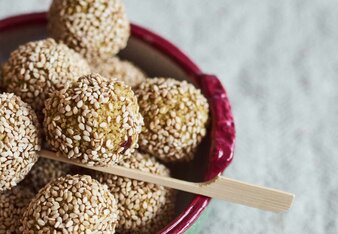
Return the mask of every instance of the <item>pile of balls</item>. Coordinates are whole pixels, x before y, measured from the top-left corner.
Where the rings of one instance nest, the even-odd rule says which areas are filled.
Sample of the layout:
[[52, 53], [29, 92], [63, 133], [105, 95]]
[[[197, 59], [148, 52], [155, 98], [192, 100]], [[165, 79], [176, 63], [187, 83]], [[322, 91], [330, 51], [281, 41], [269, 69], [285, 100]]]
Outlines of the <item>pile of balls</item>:
[[58, 157], [65, 157], [84, 164], [104, 166], [115, 164], [164, 176], [170, 176], [170, 172], [166, 164], [192, 160], [197, 146], [206, 134], [209, 112], [208, 102], [198, 89], [185, 81], [179, 81], [172, 78], [148, 78], [142, 70], [130, 62], [121, 60], [117, 55], [120, 50], [126, 47], [130, 32], [130, 26], [123, 3], [119, 0], [54, 0], [49, 11], [49, 30], [50, 38], [27, 43], [18, 47], [1, 67], [0, 87], [5, 91], [0, 94], [0, 233], [153, 233], [168, 225], [175, 212], [175, 191], [161, 186], [113, 175], [84, 170], [67, 164], [46, 159], [39, 158], [39, 152], [43, 146], [58, 153]]

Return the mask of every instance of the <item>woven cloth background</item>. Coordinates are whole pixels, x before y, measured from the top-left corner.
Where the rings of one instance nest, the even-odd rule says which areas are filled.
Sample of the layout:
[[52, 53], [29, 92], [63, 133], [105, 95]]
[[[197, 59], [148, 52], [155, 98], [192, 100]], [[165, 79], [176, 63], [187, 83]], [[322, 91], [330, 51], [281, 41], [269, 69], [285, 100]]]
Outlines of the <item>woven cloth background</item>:
[[[188, 54], [207, 72], [218, 75], [226, 87], [232, 103], [237, 129], [237, 141], [234, 161], [225, 172], [226, 176], [250, 182], [274, 187], [294, 192], [296, 196], [294, 206], [287, 214], [273, 214], [214, 200], [208, 209], [210, 213], [202, 228], [201, 233], [314, 233], [338, 233], [338, 5], [336, 0], [250, 0], [219, 0], [215, 1], [195, 0], [182, 0], [178, 1], [164, 0], [125, 0], [130, 18], [135, 22], [150, 28], [172, 41]], [[46, 10], [50, 0], [0, 0], [0, 18], [19, 13]]]

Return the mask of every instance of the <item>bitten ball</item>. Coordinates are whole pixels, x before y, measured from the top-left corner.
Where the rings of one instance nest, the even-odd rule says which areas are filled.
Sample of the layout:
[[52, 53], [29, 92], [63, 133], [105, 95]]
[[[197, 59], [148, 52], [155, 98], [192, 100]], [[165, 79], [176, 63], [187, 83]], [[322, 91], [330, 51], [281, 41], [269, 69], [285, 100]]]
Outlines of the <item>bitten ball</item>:
[[38, 41], [30, 42], [20, 46], [12, 52], [7, 62], [2, 67], [2, 83], [7, 92], [12, 92], [21, 97], [23, 101], [24, 101], [31, 105], [39, 116], [44, 106], [44, 102], [50, 92], [61, 89], [67, 82], [73, 82], [80, 76], [91, 73], [88, 63], [77, 53], [62, 43], [57, 43], [52, 39], [45, 39]]
[[141, 114], [144, 118], [144, 125], [143, 130], [140, 136], [140, 149], [166, 162], [183, 161], [188, 161], [193, 159], [193, 153], [195, 149], [205, 135], [208, 118], [209, 109], [207, 100], [198, 89], [185, 81], [180, 81], [169, 78], [155, 78], [153, 79], [148, 79], [135, 88], [135, 92], [137, 96]]
[[[97, 173], [95, 178], [100, 182], [107, 185], [109, 190], [116, 198], [118, 202], [119, 220], [117, 226], [117, 233], [155, 233], [167, 225], [172, 220], [175, 210], [175, 191], [171, 189], [161, 186], [114, 175], [101, 173]], [[169, 170], [163, 165], [147, 154], [142, 154], [136, 151], [131, 157], [124, 160], [118, 165], [147, 172], [164, 176], [169, 176]]]
[[106, 185], [101, 184], [89, 176], [82, 176], [77, 175], [62, 177], [50, 183], [43, 188], [39, 192], [32, 200], [24, 213], [22, 220], [22, 234], [39, 233], [114, 233], [117, 220], [117, 206], [115, 198], [108, 190]]
[[0, 94], [0, 191], [8, 190], [24, 179], [38, 158], [38, 151], [41, 149], [40, 128], [36, 115], [30, 106], [24, 102], [18, 97], [13, 94], [8, 93]]
[[103, 76], [108, 78], [113, 77], [117, 77], [128, 85], [132, 87], [134, 87], [138, 85], [146, 79], [145, 73], [138, 67], [132, 63], [126, 60], [121, 60], [117, 57], [113, 57], [106, 61], [101, 61], [95, 64], [91, 64], [92, 70], [93, 72], [98, 73]]
[[8, 191], [2, 192], [0, 194], [0, 233], [20, 233], [19, 229], [21, 224], [20, 225], [20, 221], [22, 217], [24, 212], [30, 201], [34, 196], [34, 195], [29, 188], [21, 186], [17, 186]]
[[49, 11], [49, 30], [52, 37], [62, 41], [69, 46], [80, 53], [91, 62], [94, 62], [98, 59], [108, 59], [116, 54], [122, 49], [126, 47], [130, 32], [130, 25], [125, 12], [125, 8], [121, 0], [94, 0], [90, 1], [82, 0], [54, 0]]
[[103, 165], [113, 164], [121, 160], [122, 157], [129, 155], [133, 152], [134, 148], [138, 146], [138, 136], [142, 128], [143, 119], [139, 112], [139, 108], [136, 97], [130, 87], [121, 82], [116, 79], [106, 79], [97, 74], [92, 74], [80, 78], [69, 87], [58, 92], [54, 92], [46, 102], [46, 107], [44, 111], [45, 117], [44, 125], [48, 143], [55, 150], [60, 152], [70, 158], [86, 164], [99, 165]]

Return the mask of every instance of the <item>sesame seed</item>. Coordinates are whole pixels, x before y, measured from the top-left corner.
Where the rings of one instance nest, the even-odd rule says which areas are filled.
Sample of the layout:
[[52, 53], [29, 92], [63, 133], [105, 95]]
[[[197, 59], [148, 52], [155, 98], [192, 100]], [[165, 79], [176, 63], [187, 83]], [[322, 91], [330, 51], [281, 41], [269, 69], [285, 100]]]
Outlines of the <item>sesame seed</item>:
[[85, 127], [83, 123], [80, 123], [79, 125], [79, 129], [84, 130], [85, 130]]
[[77, 102], [77, 107], [80, 108], [83, 106], [83, 101], [81, 100]]
[[103, 122], [101, 124], [100, 122], [100, 127], [104, 128], [107, 127], [107, 123]]
[[84, 135], [83, 137], [82, 137], [84, 141], [90, 142], [91, 140], [89, 136]]
[[37, 222], [39, 226], [44, 226], [45, 224], [45, 223], [42, 219], [38, 219]]
[[80, 135], [76, 135], [72, 137], [74, 138], [72, 139], [79, 141], [81, 140], [81, 136]]

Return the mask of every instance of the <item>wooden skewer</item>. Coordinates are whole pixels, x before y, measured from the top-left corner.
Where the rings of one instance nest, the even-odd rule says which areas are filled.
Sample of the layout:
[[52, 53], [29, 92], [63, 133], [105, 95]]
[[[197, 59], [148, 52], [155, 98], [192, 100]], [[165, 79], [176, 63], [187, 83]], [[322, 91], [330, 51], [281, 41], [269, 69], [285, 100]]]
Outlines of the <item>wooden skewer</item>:
[[46, 158], [98, 171], [108, 173], [133, 179], [147, 182], [183, 191], [206, 196], [244, 205], [268, 211], [277, 212], [287, 211], [292, 205], [294, 194], [260, 186], [251, 184], [220, 176], [208, 181], [198, 183], [185, 181], [169, 177], [156, 175], [138, 170], [117, 166], [112, 166], [104, 167], [84, 165], [62, 157], [57, 156], [56, 153], [45, 150], [41, 150], [40, 156]]

